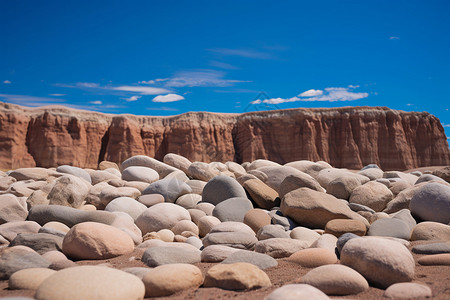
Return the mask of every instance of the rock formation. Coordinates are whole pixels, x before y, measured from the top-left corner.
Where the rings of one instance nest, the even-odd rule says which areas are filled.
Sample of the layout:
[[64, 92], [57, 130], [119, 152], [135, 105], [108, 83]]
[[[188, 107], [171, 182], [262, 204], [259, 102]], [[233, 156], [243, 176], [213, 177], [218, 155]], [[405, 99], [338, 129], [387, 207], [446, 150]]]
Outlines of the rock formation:
[[324, 160], [336, 167], [358, 169], [367, 164], [375, 163], [385, 170], [401, 170], [425, 166], [450, 165], [450, 152], [445, 133], [440, 121], [434, 116], [425, 112], [410, 112], [398, 111], [383, 107], [354, 107], [303, 109], [304, 108], [237, 114], [191, 112], [175, 116], [161, 117], [105, 114], [59, 107], [28, 108], [0, 102], [0, 168], [7, 169], [38, 166], [53, 167], [65, 164], [95, 169], [100, 161], [107, 160], [119, 163], [134, 155], [144, 154], [161, 160], [166, 153], [174, 153], [182, 155], [193, 161], [235, 161], [239, 163], [261, 158], [283, 163], [304, 159], [313, 161]]

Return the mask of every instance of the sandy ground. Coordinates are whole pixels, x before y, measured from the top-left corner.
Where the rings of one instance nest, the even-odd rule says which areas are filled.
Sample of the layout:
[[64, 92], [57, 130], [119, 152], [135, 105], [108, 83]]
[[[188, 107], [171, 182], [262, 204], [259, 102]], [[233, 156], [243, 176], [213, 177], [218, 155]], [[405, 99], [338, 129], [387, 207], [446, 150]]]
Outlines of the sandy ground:
[[[209, 299], [213, 300], [226, 299], [262, 299], [275, 289], [286, 284], [295, 283], [305, 274], [311, 269], [304, 268], [279, 258], [278, 262], [279, 266], [265, 270], [269, 277], [272, 283], [271, 287], [264, 288], [246, 291], [229, 291], [216, 288], [200, 288], [196, 290], [187, 290], [183, 292], [175, 294], [169, 297], [153, 298], [151, 299], [169, 299], [173, 300], [192, 299]], [[426, 284], [433, 290], [433, 299], [450, 299], [450, 266], [421, 266], [416, 262], [422, 255], [413, 254], [416, 263], [415, 276], [414, 282]], [[128, 267], [146, 267], [140, 260], [142, 253], [136, 251], [131, 254], [122, 256], [112, 259], [96, 261], [78, 261], [77, 264], [82, 265], [91, 264], [89, 265], [105, 264], [111, 267], [120, 269]], [[331, 298], [350, 299], [378, 299], [383, 297], [384, 290], [376, 288], [370, 287], [368, 291], [356, 295], [344, 296], [331, 296]], [[8, 281], [0, 281], [0, 297], [24, 296], [33, 297], [35, 291], [21, 290], [8, 290]], [[200, 263], [196, 265], [201, 269], [204, 274], [214, 264], [208, 263]], [[412, 242], [410, 248], [415, 245], [420, 244], [425, 242]]]

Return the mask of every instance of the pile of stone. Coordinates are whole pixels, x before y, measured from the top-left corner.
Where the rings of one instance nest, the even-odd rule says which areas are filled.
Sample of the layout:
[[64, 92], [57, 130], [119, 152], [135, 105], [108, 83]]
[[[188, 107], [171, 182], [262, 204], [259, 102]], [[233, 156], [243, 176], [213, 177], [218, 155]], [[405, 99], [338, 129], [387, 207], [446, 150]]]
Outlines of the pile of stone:
[[[369, 165], [357, 172], [334, 168], [325, 162], [297, 161], [282, 165], [264, 159], [241, 164], [233, 162], [194, 162], [175, 154], [167, 154], [162, 162], [146, 156], [138, 155], [125, 160], [120, 167], [108, 161], [101, 162], [98, 170], [84, 169], [66, 165], [55, 168], [24, 168], [0, 173], [0, 280], [8, 280], [9, 289], [35, 289], [35, 299], [141, 299], [145, 297], [167, 296], [189, 289], [213, 287], [230, 290], [245, 290], [272, 286], [264, 270], [277, 266], [280, 258], [312, 269], [295, 284], [289, 284], [275, 290], [265, 299], [328, 299], [328, 295], [350, 295], [364, 292], [371, 286], [384, 289], [387, 297], [409, 296], [414, 297], [430, 297], [430, 287], [412, 282], [415, 272], [415, 262], [408, 247], [411, 241], [429, 241], [411, 248], [414, 253], [427, 254], [417, 262], [423, 265], [450, 265], [450, 184], [444, 180], [446, 173], [439, 177], [430, 173], [385, 172], [375, 165]], [[105, 260], [134, 252], [147, 267], [126, 268], [121, 270], [101, 265], [79, 265], [80, 260]], [[204, 275], [196, 265], [202, 262], [215, 263]]]

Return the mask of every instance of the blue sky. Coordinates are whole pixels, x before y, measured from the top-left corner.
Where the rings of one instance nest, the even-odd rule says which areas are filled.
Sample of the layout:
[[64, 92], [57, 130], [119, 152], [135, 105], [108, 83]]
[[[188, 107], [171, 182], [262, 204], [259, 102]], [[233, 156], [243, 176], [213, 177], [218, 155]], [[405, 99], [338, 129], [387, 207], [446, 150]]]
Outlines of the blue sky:
[[[450, 17], [450, 1], [232, 1], [2, 1], [0, 5], [0, 101], [30, 106], [52, 105], [56, 104], [110, 113], [129, 113], [143, 115], [172, 115], [190, 111], [239, 112], [278, 108], [360, 106], [383, 106], [408, 111], [427, 111], [437, 116], [445, 126], [446, 134], [450, 137]], [[265, 96], [257, 97], [261, 90]]]

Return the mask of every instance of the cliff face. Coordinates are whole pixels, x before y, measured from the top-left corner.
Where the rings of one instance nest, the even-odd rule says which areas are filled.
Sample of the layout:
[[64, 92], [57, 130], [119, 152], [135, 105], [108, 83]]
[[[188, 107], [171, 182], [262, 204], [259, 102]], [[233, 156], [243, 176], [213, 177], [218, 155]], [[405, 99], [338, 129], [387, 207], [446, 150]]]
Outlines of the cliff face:
[[435, 165], [450, 165], [450, 152], [444, 130], [438, 119], [427, 113], [397, 111], [379, 107], [350, 107], [327, 109], [295, 109], [237, 114], [224, 114], [197, 112], [168, 117], [156, 117], [125, 115], [111, 115], [59, 107], [27, 108], [0, 102], [0, 167], [6, 169], [35, 166], [50, 167], [65, 164], [95, 169], [100, 161], [107, 160], [119, 163], [133, 155], [144, 154], [161, 160], [166, 153], [177, 153], [193, 161], [235, 161], [240, 163], [261, 158], [268, 159], [281, 163], [305, 159], [313, 161], [324, 160], [336, 167], [358, 169], [369, 163], [375, 163], [385, 170], [398, 170]]

